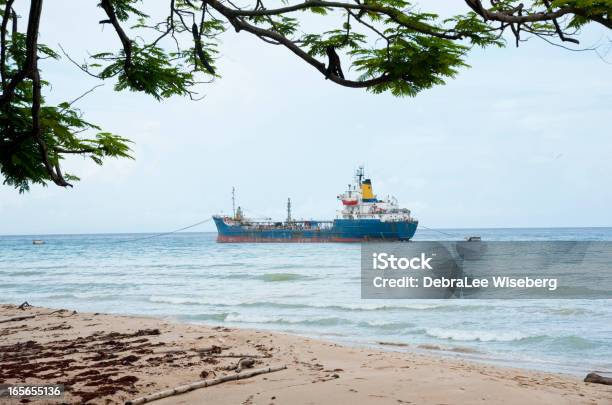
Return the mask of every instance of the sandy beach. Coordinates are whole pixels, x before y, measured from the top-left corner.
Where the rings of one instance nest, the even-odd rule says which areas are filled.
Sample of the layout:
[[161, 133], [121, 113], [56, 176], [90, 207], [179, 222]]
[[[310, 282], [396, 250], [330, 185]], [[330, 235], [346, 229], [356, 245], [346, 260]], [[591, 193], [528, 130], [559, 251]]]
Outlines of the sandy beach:
[[[1, 305], [0, 310], [0, 383], [56, 383], [66, 385], [66, 396], [60, 401], [36, 400], [36, 403], [83, 403], [102, 404], [121, 403], [164, 390], [205, 379], [213, 379], [251, 370], [286, 365], [286, 369], [196, 390], [155, 401], [158, 405], [203, 403], [230, 404], [391, 404], [612, 404], [612, 390], [607, 386], [585, 383], [578, 377], [500, 367], [431, 355], [340, 346], [334, 343], [281, 333], [187, 324], [152, 318], [88, 313], [36, 307], [21, 309], [14, 305]], [[254, 359], [254, 365], [247, 362], [244, 358]], [[14, 317], [26, 318], [5, 322]]]

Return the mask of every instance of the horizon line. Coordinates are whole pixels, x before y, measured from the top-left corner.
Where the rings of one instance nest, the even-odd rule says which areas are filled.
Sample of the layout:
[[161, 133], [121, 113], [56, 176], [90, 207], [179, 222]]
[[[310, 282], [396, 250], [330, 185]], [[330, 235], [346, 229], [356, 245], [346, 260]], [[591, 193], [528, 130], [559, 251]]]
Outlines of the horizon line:
[[[14, 237], [37, 236], [68, 236], [91, 235], [97, 235], [101, 236], [106, 235], [140, 235], [163, 234], [159, 236], [167, 236], [171, 234], [186, 234], [209, 233], [217, 233], [217, 231], [182, 231], [176, 232], [168, 231], [164, 232], [158, 231], [151, 231], [147, 232], [104, 232], [82, 233], [35, 233], [13, 234], [0, 234], [0, 237]], [[442, 230], [449, 231], [458, 230], [456, 231], [467, 230], [531, 230], [554, 229], [612, 229], [612, 226], [537, 226], [535, 227], [456, 227], [448, 228], [442, 227], [419, 229], [423, 232]]]

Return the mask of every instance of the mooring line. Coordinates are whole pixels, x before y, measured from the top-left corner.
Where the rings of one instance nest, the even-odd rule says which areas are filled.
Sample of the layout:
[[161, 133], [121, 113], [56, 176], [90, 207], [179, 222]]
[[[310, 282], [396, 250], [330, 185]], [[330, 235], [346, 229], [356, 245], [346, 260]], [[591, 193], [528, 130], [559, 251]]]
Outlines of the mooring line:
[[458, 235], [455, 235], [438, 230], [430, 228], [427, 227], [420, 224], [418, 226], [425, 229], [432, 231], [437, 232], [439, 233], [448, 236], [455, 237]]
[[114, 243], [124, 243], [137, 241], [149, 239], [153, 238], [172, 234], [180, 232], [203, 224], [212, 221], [213, 218], [208, 218], [208, 219], [200, 221], [182, 228], [167, 232], [136, 238], [114, 241]]

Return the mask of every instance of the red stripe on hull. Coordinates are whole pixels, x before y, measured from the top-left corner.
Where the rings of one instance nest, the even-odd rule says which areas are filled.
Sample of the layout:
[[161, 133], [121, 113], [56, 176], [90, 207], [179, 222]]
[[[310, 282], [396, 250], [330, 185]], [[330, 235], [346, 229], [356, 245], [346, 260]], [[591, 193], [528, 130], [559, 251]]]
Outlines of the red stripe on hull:
[[328, 238], [257, 238], [246, 236], [238, 236], [218, 235], [217, 242], [222, 243], [356, 243], [372, 241], [380, 241], [380, 240], [352, 238], [342, 238], [338, 237]]

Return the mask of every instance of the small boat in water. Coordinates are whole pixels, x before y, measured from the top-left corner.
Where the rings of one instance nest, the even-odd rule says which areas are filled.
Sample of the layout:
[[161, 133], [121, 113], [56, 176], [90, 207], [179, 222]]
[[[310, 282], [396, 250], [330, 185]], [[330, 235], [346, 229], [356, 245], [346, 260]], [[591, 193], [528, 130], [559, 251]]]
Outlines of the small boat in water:
[[335, 220], [294, 220], [291, 215], [291, 200], [287, 204], [287, 217], [286, 221], [256, 220], [245, 217], [241, 208], [233, 209], [233, 216], [215, 215], [213, 219], [218, 231], [217, 242], [354, 242], [377, 241], [408, 241], [414, 236], [419, 222], [412, 217], [409, 209], [400, 208], [395, 198], [378, 199], [373, 192], [371, 179], [365, 179], [363, 166], [358, 168], [355, 177], [355, 184], [348, 186], [348, 190], [336, 198], [341, 201], [342, 207]]
[[43, 245], [45, 243], [44, 240], [36, 239], [35, 238], [32, 242], [33, 245]]
[[466, 236], [464, 241], [458, 241], [456, 245], [456, 249], [461, 258], [465, 260], [480, 260], [487, 250], [487, 246], [480, 236]]

